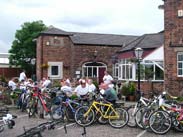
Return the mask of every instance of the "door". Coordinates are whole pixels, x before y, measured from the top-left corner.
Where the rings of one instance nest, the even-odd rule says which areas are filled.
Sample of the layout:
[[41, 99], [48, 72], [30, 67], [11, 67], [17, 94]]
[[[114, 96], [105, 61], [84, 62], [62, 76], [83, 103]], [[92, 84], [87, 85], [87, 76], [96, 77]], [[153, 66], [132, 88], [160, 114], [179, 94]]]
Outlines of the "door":
[[103, 82], [104, 72], [106, 69], [105, 67], [99, 67], [99, 84]]

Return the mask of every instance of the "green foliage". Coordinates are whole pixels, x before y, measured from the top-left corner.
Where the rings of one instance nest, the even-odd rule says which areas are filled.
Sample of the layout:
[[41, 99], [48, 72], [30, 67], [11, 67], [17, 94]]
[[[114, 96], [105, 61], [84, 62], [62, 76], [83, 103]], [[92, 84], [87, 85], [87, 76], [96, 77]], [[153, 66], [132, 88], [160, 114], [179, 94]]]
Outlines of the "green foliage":
[[98, 82], [94, 80], [93, 83], [96, 87], [98, 90], [99, 86]]
[[61, 87], [60, 80], [53, 80], [52, 88], [53, 87]]
[[135, 95], [135, 89], [136, 91], [135, 84], [136, 83], [131, 82], [127, 82], [123, 84], [122, 89], [122, 94], [126, 96]]
[[7, 82], [5, 77], [1, 75], [0, 76], [0, 80], [1, 82], [5, 82], [6, 83]]
[[35, 67], [36, 66], [31, 64], [31, 59], [36, 58], [36, 43], [35, 39], [38, 37], [39, 33], [47, 28], [43, 23], [42, 21], [34, 21], [32, 22], [25, 22], [21, 27], [21, 29], [16, 31], [15, 35], [15, 39], [12, 43], [12, 46], [10, 50], [9, 51], [10, 55], [9, 59], [10, 61], [10, 65], [20, 66], [21, 68], [27, 70], [25, 71], [30, 72], [33, 67]]

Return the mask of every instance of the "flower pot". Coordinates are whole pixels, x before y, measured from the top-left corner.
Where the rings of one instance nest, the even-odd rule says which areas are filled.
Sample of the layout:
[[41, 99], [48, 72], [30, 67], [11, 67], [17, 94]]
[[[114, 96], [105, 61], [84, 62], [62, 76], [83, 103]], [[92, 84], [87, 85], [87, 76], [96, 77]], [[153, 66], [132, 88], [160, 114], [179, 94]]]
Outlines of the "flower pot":
[[134, 95], [130, 95], [129, 97], [129, 101], [135, 101], [135, 96]]

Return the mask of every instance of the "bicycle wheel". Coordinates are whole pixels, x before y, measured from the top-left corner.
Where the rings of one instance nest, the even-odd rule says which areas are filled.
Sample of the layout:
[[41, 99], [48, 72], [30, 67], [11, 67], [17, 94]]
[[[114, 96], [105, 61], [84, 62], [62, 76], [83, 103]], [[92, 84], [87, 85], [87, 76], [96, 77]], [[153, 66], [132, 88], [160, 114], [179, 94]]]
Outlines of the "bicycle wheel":
[[95, 116], [94, 112], [91, 108], [90, 111], [87, 116], [84, 117], [84, 115], [89, 109], [89, 107], [85, 106], [81, 106], [83, 107], [78, 108], [75, 113], [75, 120], [78, 125], [83, 126], [88, 126], [93, 123]]
[[143, 128], [143, 129], [148, 130], [150, 130], [149, 125], [149, 121], [150, 115], [155, 111], [152, 109], [147, 109], [149, 108], [145, 109], [143, 113], [142, 112], [141, 124]]
[[143, 129], [142, 122], [142, 114], [144, 113], [145, 109], [145, 107], [139, 109], [138, 110], [135, 115], [135, 121], [137, 126]]
[[64, 113], [63, 108], [59, 105], [51, 105], [51, 108], [50, 115], [53, 120], [57, 120], [62, 119], [64, 120]]
[[116, 112], [118, 116], [119, 114], [119, 117], [117, 118], [109, 118], [109, 123], [112, 127], [116, 128], [120, 128], [123, 127], [128, 123], [129, 119], [129, 115], [127, 111], [125, 109], [121, 108], [115, 108], [115, 112], [113, 111], [111, 112], [109, 116], [116, 116]]
[[170, 117], [168, 112], [160, 110], [158, 111], [156, 111], [152, 113], [149, 119], [149, 126], [152, 131], [157, 134], [164, 134], [168, 132], [170, 130], [172, 121]]
[[71, 122], [74, 122], [75, 121], [74, 117], [74, 113], [70, 107], [68, 107], [70, 106], [66, 107], [66, 112], [65, 112], [67, 120]]
[[129, 127], [136, 127], [137, 125], [135, 121], [135, 113], [137, 112], [133, 112], [137, 110], [135, 110], [135, 106], [133, 105], [132, 105], [128, 107], [127, 110], [127, 111], [129, 115], [129, 120], [127, 124]]
[[30, 100], [27, 107], [28, 116], [31, 117], [35, 115], [36, 112], [37, 114], [37, 101], [34, 99], [30, 99]]
[[0, 132], [3, 132], [4, 128], [4, 125], [0, 125]]

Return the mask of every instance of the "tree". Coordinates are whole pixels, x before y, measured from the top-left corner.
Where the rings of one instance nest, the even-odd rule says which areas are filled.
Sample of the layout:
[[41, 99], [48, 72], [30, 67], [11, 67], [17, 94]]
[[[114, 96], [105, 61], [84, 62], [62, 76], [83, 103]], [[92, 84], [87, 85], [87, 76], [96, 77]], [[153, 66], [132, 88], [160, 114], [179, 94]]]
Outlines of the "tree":
[[10, 65], [20, 66], [21, 68], [27, 70], [25, 71], [29, 73], [33, 70], [35, 70], [35, 65], [32, 65], [31, 63], [31, 59], [36, 58], [36, 42], [35, 40], [38, 36], [40, 32], [45, 30], [47, 28], [43, 23], [42, 21], [35, 21], [31, 22], [25, 22], [22, 26], [21, 24], [21, 29], [16, 31], [15, 36], [15, 40], [12, 42], [12, 46], [10, 50], [9, 51], [10, 55], [9, 59], [10, 61]]

